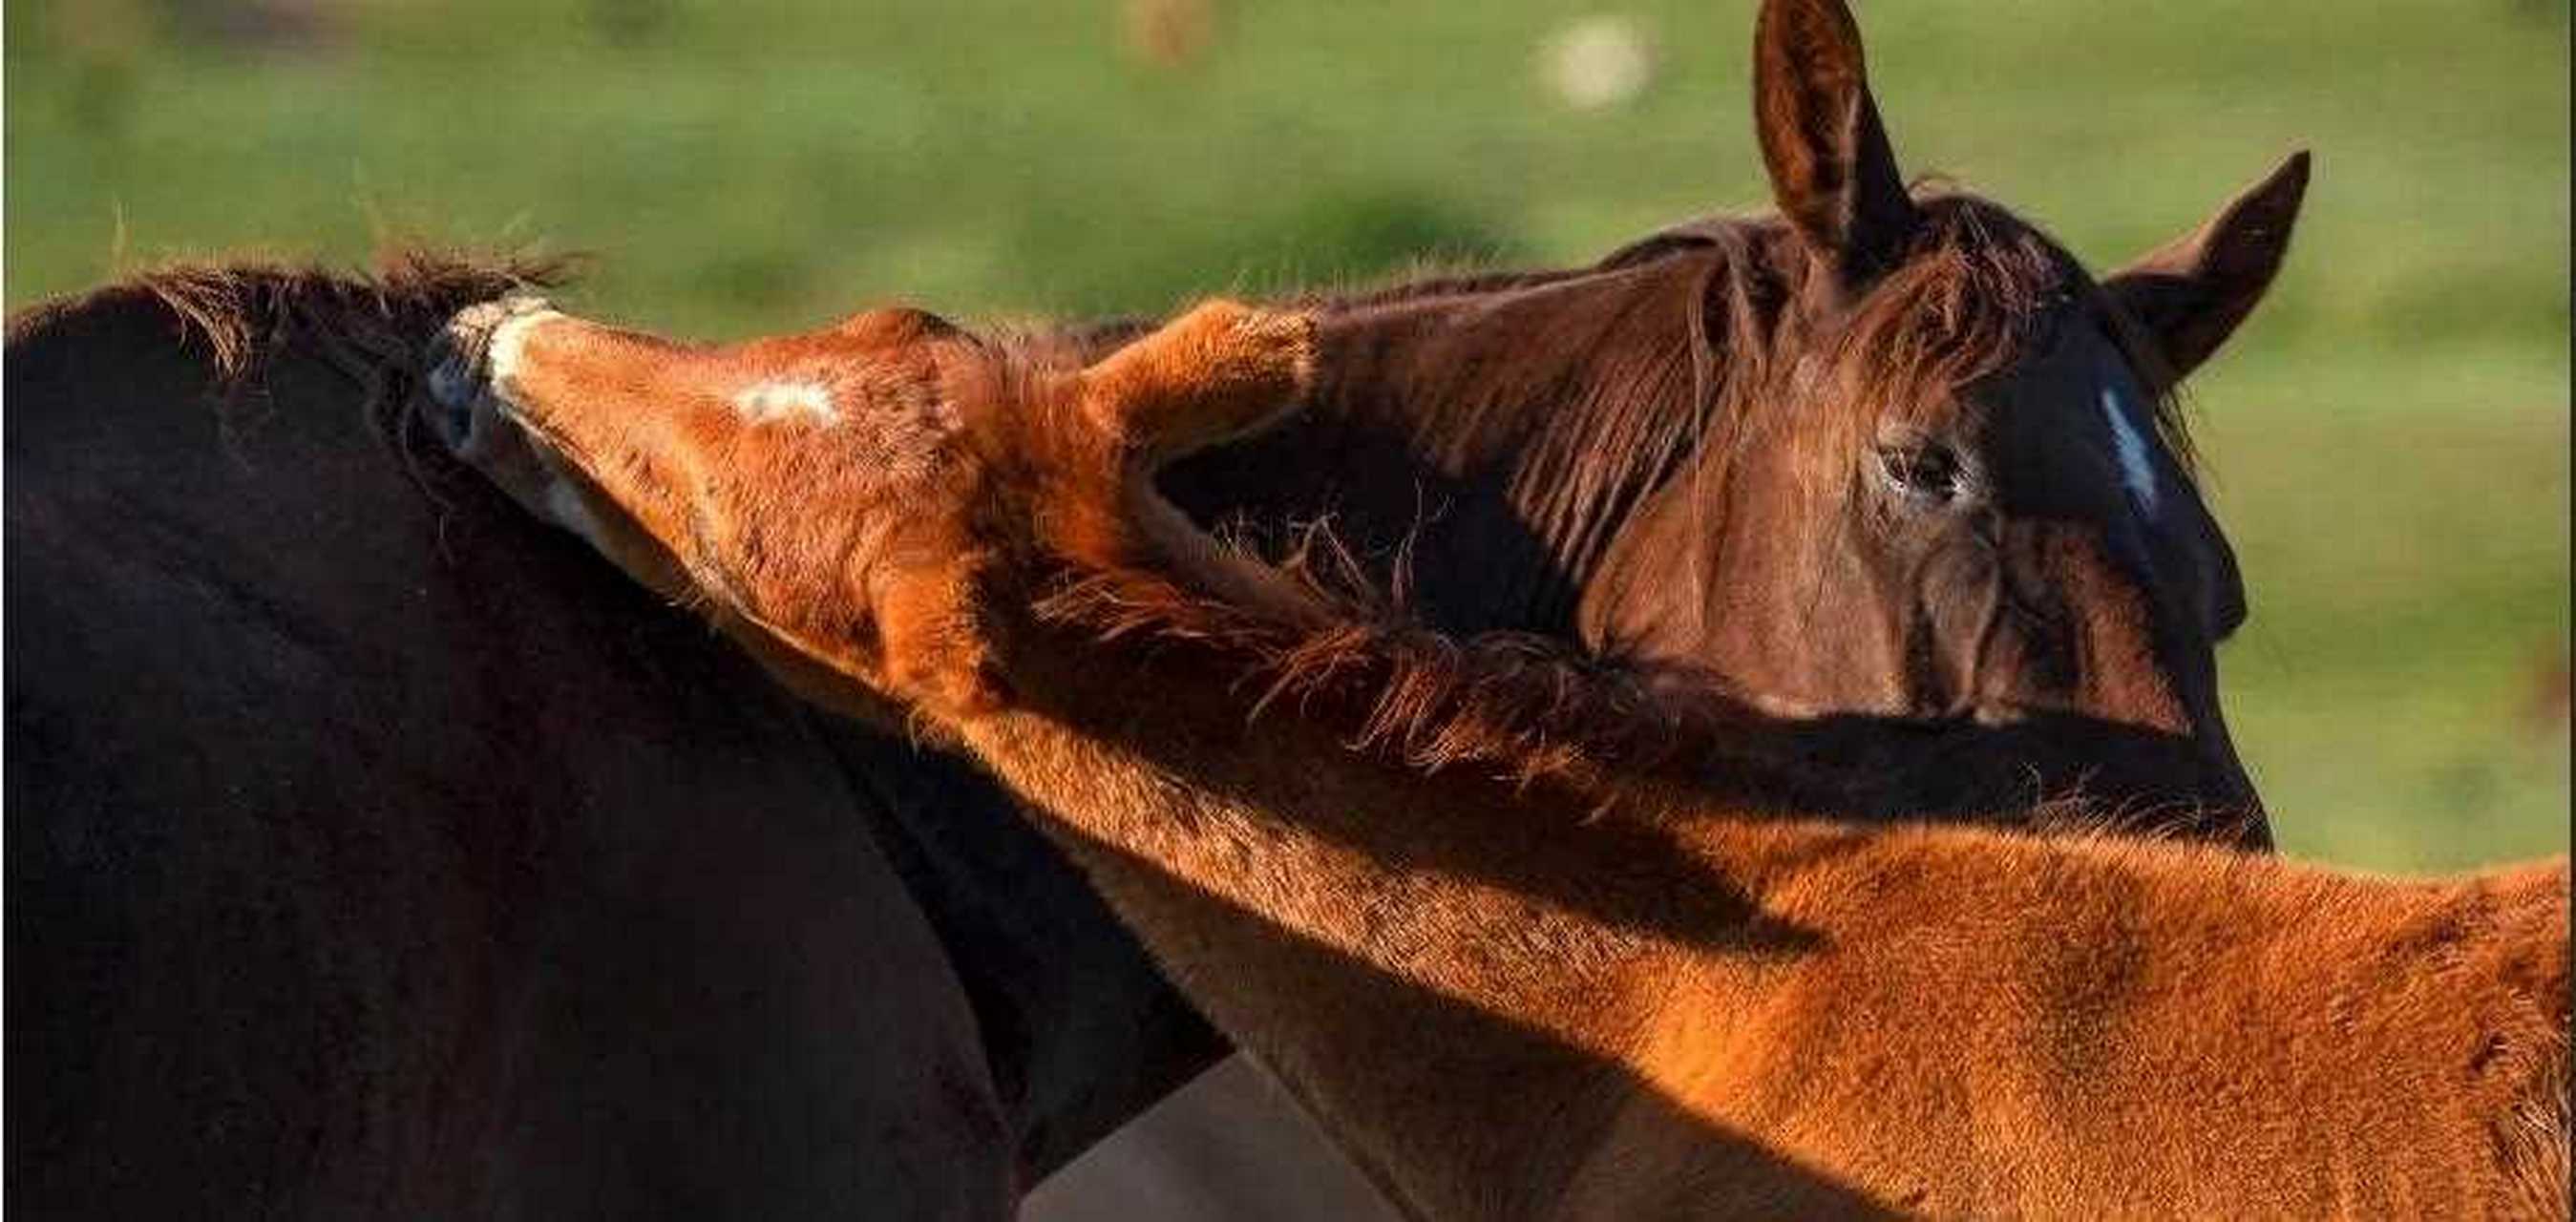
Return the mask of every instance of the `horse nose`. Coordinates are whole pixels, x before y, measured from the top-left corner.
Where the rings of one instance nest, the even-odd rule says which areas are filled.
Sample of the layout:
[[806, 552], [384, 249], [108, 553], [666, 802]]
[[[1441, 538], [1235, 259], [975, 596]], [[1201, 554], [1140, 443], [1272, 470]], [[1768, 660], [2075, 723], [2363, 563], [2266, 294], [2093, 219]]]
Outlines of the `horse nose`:
[[493, 338], [503, 323], [520, 316], [551, 308], [542, 298], [519, 296], [472, 304], [459, 311], [431, 340], [426, 356], [425, 386], [430, 409], [423, 413], [426, 422], [452, 452], [465, 452], [475, 440], [478, 419], [486, 413], [488, 395], [492, 394], [490, 366]]

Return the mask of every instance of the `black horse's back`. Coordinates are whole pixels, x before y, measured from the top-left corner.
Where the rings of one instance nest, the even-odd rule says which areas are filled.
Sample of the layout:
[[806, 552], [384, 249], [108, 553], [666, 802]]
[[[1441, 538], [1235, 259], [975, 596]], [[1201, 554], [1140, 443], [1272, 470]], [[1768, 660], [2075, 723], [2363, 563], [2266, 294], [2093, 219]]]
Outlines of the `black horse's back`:
[[966, 995], [931, 929], [878, 848], [852, 768], [904, 766], [836, 740], [723, 643], [403, 437], [396, 412], [407, 357], [452, 308], [507, 287], [507, 273], [418, 265], [373, 283], [281, 272], [225, 272], [108, 290], [13, 320], [6, 362], [7, 1173], [14, 1201], [41, 1216], [1005, 1216], [1015, 1156]]

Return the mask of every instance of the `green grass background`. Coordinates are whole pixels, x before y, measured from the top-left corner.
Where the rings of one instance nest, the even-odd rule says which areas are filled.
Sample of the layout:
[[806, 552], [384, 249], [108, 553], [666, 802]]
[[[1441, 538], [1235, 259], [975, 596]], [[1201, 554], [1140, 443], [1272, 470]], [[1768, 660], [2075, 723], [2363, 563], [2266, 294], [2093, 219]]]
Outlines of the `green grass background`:
[[[1116, 4], [659, 0], [270, 0], [14, 0], [6, 6], [5, 296], [12, 307], [172, 255], [245, 250], [356, 263], [386, 237], [593, 251], [583, 306], [655, 328], [720, 337], [788, 328], [895, 296], [970, 316], [1159, 309], [1202, 291], [1274, 287], [1385, 270], [1425, 252], [1540, 263], [1583, 260], [1676, 217], [1766, 201], [1746, 111], [1750, 0], [1624, 1], [1654, 37], [1661, 65], [1653, 86], [1625, 108], [1576, 113], [1552, 98], [1533, 68], [1543, 39], [1582, 8], [1527, 0], [1442, 5], [1218, 0], [1217, 40], [1189, 66], [1159, 69], [1126, 52]], [[2216, 507], [2242, 551], [2256, 618], [2222, 656], [2231, 718], [2290, 852], [2378, 868], [2447, 869], [2567, 847], [2567, 727], [2533, 711], [2569, 639], [2569, 20], [2565, 0], [2179, 0], [2147, 6], [2080, 0], [1880, 0], [1862, 7], [1877, 91], [1909, 170], [1942, 170], [2040, 220], [2100, 267], [2190, 226], [2294, 147], [2315, 149], [2318, 172], [2295, 254], [2271, 301], [2195, 389]]]

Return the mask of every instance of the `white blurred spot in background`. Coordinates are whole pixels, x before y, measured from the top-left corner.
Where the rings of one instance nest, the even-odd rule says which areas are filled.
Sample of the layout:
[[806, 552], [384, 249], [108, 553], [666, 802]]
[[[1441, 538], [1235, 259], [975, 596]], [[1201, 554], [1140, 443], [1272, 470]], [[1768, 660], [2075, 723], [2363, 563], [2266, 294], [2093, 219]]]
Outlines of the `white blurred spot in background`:
[[1565, 23], [1549, 36], [1540, 51], [1539, 72], [1550, 91], [1568, 106], [1580, 110], [1598, 110], [1623, 105], [1637, 98], [1652, 82], [1656, 70], [1654, 45], [1642, 22], [1619, 14], [1596, 14]]

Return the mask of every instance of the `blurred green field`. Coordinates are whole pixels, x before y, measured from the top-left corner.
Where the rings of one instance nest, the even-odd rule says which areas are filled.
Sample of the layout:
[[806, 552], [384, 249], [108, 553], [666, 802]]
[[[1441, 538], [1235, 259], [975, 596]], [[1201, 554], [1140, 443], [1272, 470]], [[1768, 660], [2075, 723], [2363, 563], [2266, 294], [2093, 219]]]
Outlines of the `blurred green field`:
[[[1660, 55], [1655, 81], [1629, 106], [1577, 112], [1555, 98], [1534, 70], [1539, 46], [1578, 9], [1531, 0], [1473, 4], [1218, 3], [1214, 41], [1190, 63], [1159, 67], [1130, 52], [1112, 3], [633, 0], [271, 0], [17, 0], [6, 7], [5, 297], [12, 307], [171, 255], [246, 250], [355, 263], [384, 238], [593, 251], [585, 307], [665, 330], [727, 336], [800, 325], [893, 296], [973, 316], [1159, 309], [1198, 292], [1276, 287], [1379, 272], [1426, 253], [1528, 262], [1582, 261], [1669, 219], [1765, 200], [1744, 98], [1751, 0], [1634, 0]], [[1945, 172], [2038, 218], [2097, 264], [2112, 264], [2183, 229], [2296, 146], [2319, 157], [2301, 240], [2271, 303], [2196, 389], [2217, 507], [2242, 551], [2256, 618], [2223, 658], [2234, 727], [2292, 853], [2381, 868], [2448, 868], [2566, 848], [2570, 775], [2563, 674], [2569, 628], [2569, 101], [2566, 0], [2038, 2], [1862, 1], [1876, 87], [1907, 166]]]

